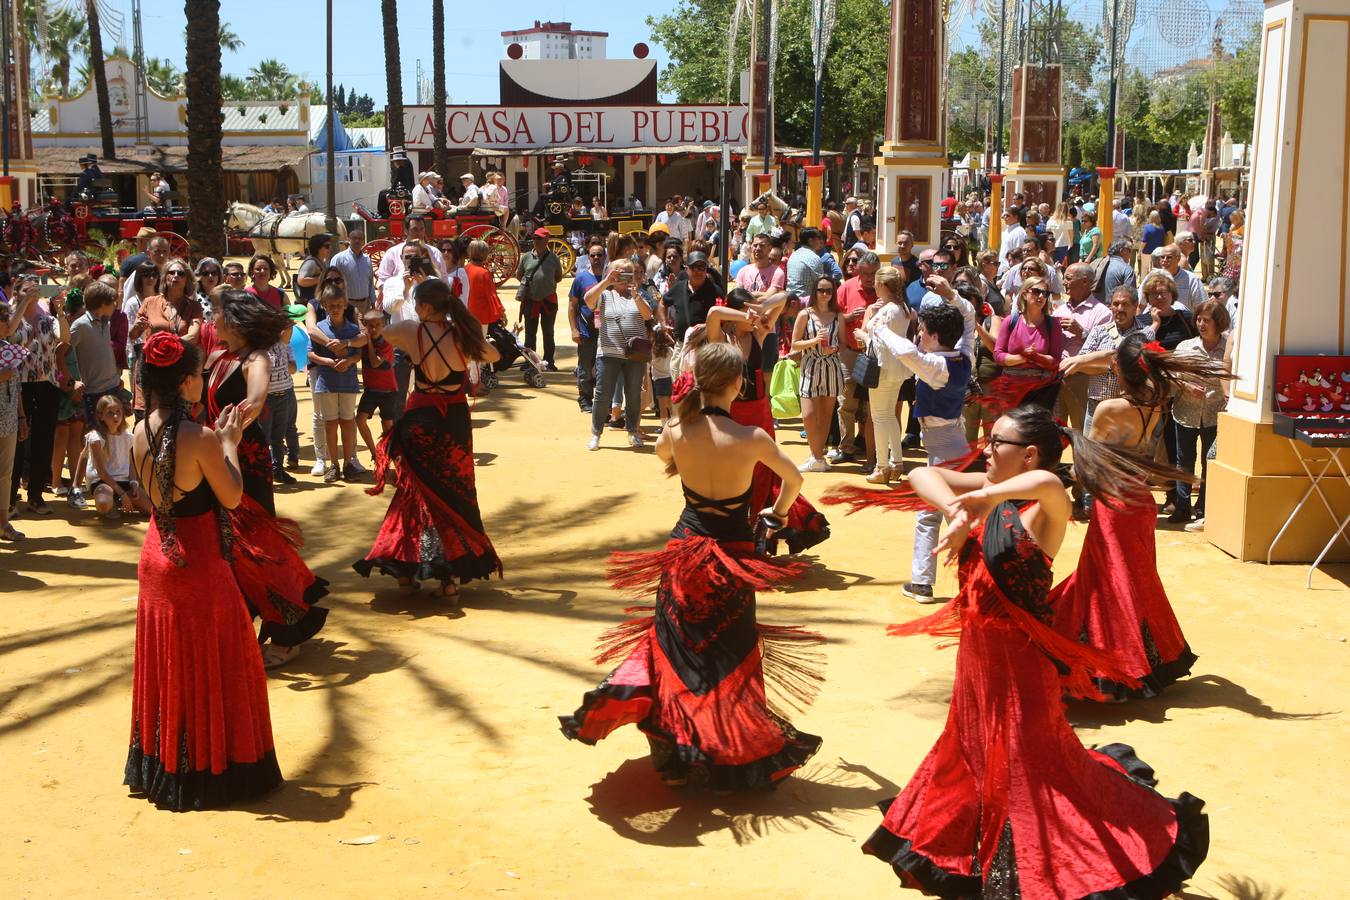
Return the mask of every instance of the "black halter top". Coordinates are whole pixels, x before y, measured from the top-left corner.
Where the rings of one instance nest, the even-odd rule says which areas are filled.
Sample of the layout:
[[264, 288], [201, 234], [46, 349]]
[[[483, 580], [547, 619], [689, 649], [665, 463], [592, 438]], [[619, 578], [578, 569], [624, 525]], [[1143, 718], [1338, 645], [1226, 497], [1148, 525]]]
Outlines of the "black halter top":
[[[705, 536], [724, 541], [753, 541], [753, 533], [750, 522], [750, 500], [752, 488], [748, 487], [742, 494], [729, 498], [714, 499], [705, 497], [681, 482], [682, 489], [685, 497], [685, 507], [671, 535], [672, 539], [694, 536]], [[700, 411], [704, 415], [714, 415], [731, 418], [730, 414], [717, 407], [705, 407]]]

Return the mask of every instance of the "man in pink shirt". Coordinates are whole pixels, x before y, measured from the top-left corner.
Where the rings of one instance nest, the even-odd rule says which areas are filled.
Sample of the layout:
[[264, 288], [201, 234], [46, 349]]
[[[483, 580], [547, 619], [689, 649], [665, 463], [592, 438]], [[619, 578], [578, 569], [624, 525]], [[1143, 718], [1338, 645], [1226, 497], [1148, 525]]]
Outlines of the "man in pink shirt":
[[871, 424], [867, 401], [856, 398], [852, 373], [858, 354], [865, 349], [854, 337], [854, 330], [861, 327], [863, 315], [867, 307], [876, 301], [875, 278], [881, 262], [875, 252], [869, 251], [860, 256], [854, 277], [843, 282], [835, 294], [840, 313], [845, 317], [845, 326], [842, 330], [844, 344], [838, 352], [844, 373], [844, 384], [838, 407], [840, 446], [827, 452], [827, 460], [835, 462], [857, 459], [859, 438], [863, 439], [866, 447], [872, 447]]
[[769, 235], [761, 233], [755, 236], [751, 244], [751, 261], [739, 271], [736, 277], [736, 284], [751, 293], [757, 301], [785, 291], [786, 282], [785, 270], [771, 261], [769, 253], [772, 243]]
[[[1063, 277], [1066, 299], [1053, 313], [1063, 335], [1062, 359], [1079, 355], [1087, 334], [1095, 327], [1113, 321], [1110, 307], [1100, 302], [1093, 292], [1094, 274], [1091, 265], [1076, 263], [1066, 269]], [[1060, 415], [1073, 427], [1081, 431], [1085, 426], [1088, 382], [1090, 376], [1083, 374], [1064, 375], [1058, 399]]]

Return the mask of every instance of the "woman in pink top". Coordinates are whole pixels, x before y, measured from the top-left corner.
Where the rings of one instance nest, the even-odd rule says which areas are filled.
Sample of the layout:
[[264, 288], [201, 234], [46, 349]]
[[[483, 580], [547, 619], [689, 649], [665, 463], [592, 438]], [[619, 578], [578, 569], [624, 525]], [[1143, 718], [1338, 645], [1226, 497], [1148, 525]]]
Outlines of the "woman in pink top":
[[995, 362], [1003, 368], [998, 395], [1014, 407], [1030, 401], [1053, 411], [1060, 386], [1059, 365], [1063, 352], [1064, 336], [1054, 319], [1048, 313], [1049, 284], [1044, 278], [1032, 277], [1024, 281], [1018, 294], [1016, 315], [1005, 322], [999, 333], [994, 350]]
[[252, 281], [245, 291], [256, 296], [275, 309], [282, 309], [288, 302], [284, 291], [270, 284], [277, 274], [274, 263], [267, 255], [259, 253], [252, 257], [249, 264], [249, 273]]

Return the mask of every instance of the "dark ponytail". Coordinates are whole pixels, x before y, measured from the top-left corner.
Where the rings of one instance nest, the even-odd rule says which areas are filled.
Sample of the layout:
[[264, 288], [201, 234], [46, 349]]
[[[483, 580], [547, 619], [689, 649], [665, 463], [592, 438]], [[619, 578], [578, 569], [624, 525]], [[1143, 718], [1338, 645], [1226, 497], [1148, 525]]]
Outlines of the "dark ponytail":
[[1176, 353], [1168, 351], [1155, 341], [1146, 341], [1143, 334], [1134, 334], [1125, 338], [1117, 348], [1116, 355], [1119, 381], [1128, 399], [1140, 405], [1157, 407], [1172, 399], [1186, 386], [1211, 387], [1220, 381], [1233, 378], [1221, 362], [1199, 353]]
[[413, 302], [426, 304], [439, 314], [445, 315], [454, 340], [461, 353], [466, 359], [481, 360], [486, 356], [488, 345], [480, 324], [468, 311], [462, 300], [440, 278], [428, 278], [413, 289]]
[[[1039, 468], [1059, 472], [1062, 478], [1078, 484], [1094, 496], [1133, 501], [1148, 493], [1149, 479], [1190, 481], [1193, 476], [1166, 464], [1157, 462], [1149, 457], [1090, 439], [1077, 431], [1063, 426], [1042, 406], [1029, 404], [1006, 411], [1004, 415], [1015, 427], [1019, 436], [1038, 450]], [[1065, 446], [1072, 448], [1073, 469], [1060, 465]]]

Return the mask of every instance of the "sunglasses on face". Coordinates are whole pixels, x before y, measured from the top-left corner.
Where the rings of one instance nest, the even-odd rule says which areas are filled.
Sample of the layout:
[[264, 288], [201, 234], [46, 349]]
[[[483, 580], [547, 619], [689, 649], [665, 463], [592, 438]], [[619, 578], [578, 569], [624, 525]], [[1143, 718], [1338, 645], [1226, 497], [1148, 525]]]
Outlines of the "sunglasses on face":
[[167, 279], [170, 278], [178, 279], [179, 278], [187, 278], [187, 273], [179, 270], [173, 270], [165, 273], [164, 277]]
[[242, 270], [232, 270], [225, 273], [225, 277], [233, 279], [236, 278], [244, 278], [246, 273]]
[[833, 288], [826, 286], [816, 287], [816, 294], [833, 294]]
[[208, 269], [200, 272], [198, 277], [205, 278], [209, 277], [212, 278], [219, 278], [221, 275], [220, 270]]
[[1032, 296], [1044, 297], [1048, 296], [1048, 291], [1042, 288], [1028, 288], [1026, 292]]
[[604, 253], [592, 253], [588, 254], [589, 258], [595, 260], [600, 260], [604, 258]]
[[932, 268], [939, 270], [946, 270], [950, 268], [952, 264], [949, 262], [935, 262], [931, 264]]
[[1224, 291], [1215, 290], [1206, 291], [1208, 296], [1214, 298], [1220, 298], [1224, 296]]
[[323, 284], [342, 284], [344, 280], [342, 277], [330, 277], [323, 279]]
[[992, 435], [989, 439], [988, 445], [991, 449], [997, 451], [1002, 445], [1009, 445], [1021, 447], [1029, 447], [1033, 445], [1029, 442], [1013, 440], [1004, 438], [997, 435]]

